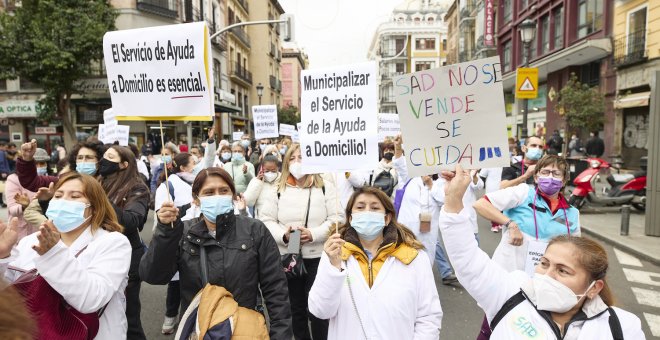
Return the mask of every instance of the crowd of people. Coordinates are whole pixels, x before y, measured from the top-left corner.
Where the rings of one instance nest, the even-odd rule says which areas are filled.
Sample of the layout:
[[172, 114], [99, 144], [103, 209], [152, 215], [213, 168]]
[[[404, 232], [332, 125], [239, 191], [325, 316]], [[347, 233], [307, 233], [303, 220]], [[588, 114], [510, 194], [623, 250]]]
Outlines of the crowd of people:
[[[409, 177], [401, 135], [379, 144], [379, 163], [370, 171], [305, 174], [301, 146], [288, 138], [252, 140], [248, 134], [236, 141], [217, 140], [211, 128], [200, 145], [166, 143], [156, 155], [153, 145], [106, 145], [93, 139], [78, 143], [59, 161], [37, 146], [36, 140], [24, 144], [9, 158], [0, 142], [0, 172], [4, 178], [9, 220], [0, 224], [0, 291], [3, 300], [25, 302], [0, 305], [11, 313], [0, 319], [0, 331], [19, 339], [39, 338], [66, 339], [146, 339], [141, 321], [140, 284], [168, 285], [161, 333], [177, 335], [177, 339], [223, 339], [231, 336], [254, 339], [439, 339], [443, 313], [432, 269], [435, 264], [442, 284], [464, 287], [484, 311], [483, 325], [473, 325], [474, 338], [644, 339], [639, 317], [614, 306], [614, 293], [607, 284], [608, 255], [599, 243], [581, 236], [579, 211], [568, 203], [564, 194], [569, 177], [567, 160], [556, 152], [563, 142], [554, 137], [550, 150], [539, 137], [528, 137], [522, 144], [510, 139], [510, 167], [449, 171], [421, 177]], [[501, 232], [501, 241], [491, 258], [479, 248], [478, 215], [492, 222], [492, 232]], [[153, 208], [153, 239], [146, 245], [141, 236]], [[67, 306], [53, 311], [47, 301]]]

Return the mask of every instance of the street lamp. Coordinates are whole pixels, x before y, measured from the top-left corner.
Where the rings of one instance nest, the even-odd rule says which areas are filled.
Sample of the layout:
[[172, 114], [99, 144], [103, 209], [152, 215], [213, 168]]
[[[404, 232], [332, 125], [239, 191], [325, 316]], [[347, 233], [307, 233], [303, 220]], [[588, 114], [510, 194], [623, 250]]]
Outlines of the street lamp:
[[[536, 23], [534, 20], [526, 19], [519, 26], [520, 36], [524, 47], [523, 54], [523, 67], [529, 67], [529, 54], [530, 44], [534, 39], [536, 31]], [[528, 137], [527, 117], [528, 115], [528, 99], [523, 99], [523, 105], [524, 109], [523, 113], [522, 134], [522, 138], [525, 139]]]
[[264, 86], [260, 83], [257, 84], [256, 88], [259, 101], [259, 105], [261, 105], [261, 99], [263, 94]]

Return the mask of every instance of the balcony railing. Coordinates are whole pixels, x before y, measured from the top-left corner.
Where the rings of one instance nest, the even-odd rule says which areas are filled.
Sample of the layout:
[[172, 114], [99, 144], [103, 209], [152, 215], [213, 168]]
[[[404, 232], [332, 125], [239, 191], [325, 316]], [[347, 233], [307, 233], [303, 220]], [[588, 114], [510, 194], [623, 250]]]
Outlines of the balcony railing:
[[[222, 51], [227, 51], [227, 38], [226, 34], [220, 34], [211, 40], [211, 43], [216, 46]], [[209, 23], [209, 35], [214, 35], [217, 31], [216, 27], [213, 26], [212, 23]]]
[[236, 3], [240, 4], [243, 9], [247, 12], [249, 13], [249, 9], [248, 4], [246, 0], [235, 0], [236, 2]]
[[277, 91], [280, 92], [282, 91], [282, 84], [281, 80], [278, 79], [277, 81], [276, 88]]
[[276, 53], [276, 49], [275, 44], [272, 44], [271, 42], [270, 47], [270, 55], [273, 57], [275, 57]]
[[234, 76], [240, 79], [249, 84], [252, 84], [252, 76], [251, 72], [241, 65], [237, 63], [236, 63], [232, 71], [232, 76]]
[[[407, 51], [408, 50], [403, 47], [399, 48], [401, 49], [394, 49], [390, 48], [384, 49], [381, 50], [381, 56], [384, 57], [392, 57], [403, 58], [407, 57]], [[397, 56], [399, 52], [402, 52], [401, 54]], [[403, 53], [401, 50], [403, 49]]]
[[269, 78], [270, 86], [272, 89], [277, 89], [277, 80], [275, 76], [271, 75]]
[[629, 34], [620, 36], [614, 40], [614, 63], [616, 67], [621, 67], [646, 61], [648, 56], [646, 49], [646, 30], [640, 30]]
[[170, 18], [177, 18], [178, 14], [176, 7], [176, 2], [169, 0], [137, 0], [137, 9], [146, 12]]
[[232, 34], [233, 34], [244, 44], [248, 47], [250, 47], [250, 41], [249, 37], [245, 31], [240, 27], [235, 27], [231, 29]]

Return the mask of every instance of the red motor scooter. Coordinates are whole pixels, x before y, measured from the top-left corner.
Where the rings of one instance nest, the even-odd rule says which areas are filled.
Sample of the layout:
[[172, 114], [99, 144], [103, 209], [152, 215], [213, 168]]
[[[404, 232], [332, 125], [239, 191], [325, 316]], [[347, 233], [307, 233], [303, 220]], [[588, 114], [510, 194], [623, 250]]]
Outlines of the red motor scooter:
[[[589, 163], [589, 167], [577, 176], [573, 182], [575, 186], [568, 203], [580, 210], [586, 205], [597, 206], [614, 206], [626, 204], [632, 204], [637, 210], [645, 211], [646, 195], [646, 162], [641, 162], [642, 166], [642, 170], [632, 174], [610, 174], [611, 165], [603, 159], [597, 158], [588, 158], [585, 160]], [[602, 193], [598, 193], [595, 189], [595, 182], [600, 177], [600, 173], [608, 174], [607, 181], [611, 187], [604, 188]]]

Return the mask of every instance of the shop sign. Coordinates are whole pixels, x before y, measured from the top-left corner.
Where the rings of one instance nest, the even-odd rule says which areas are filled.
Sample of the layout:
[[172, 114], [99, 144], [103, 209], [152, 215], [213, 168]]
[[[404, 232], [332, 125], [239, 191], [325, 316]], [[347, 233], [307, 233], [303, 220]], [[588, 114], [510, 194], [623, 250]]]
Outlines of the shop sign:
[[55, 134], [57, 133], [57, 129], [56, 127], [52, 127], [48, 126], [50, 127], [35, 127], [35, 134]]
[[8, 101], [0, 101], [0, 118], [37, 118], [37, 102], [30, 100], [10, 100]]

